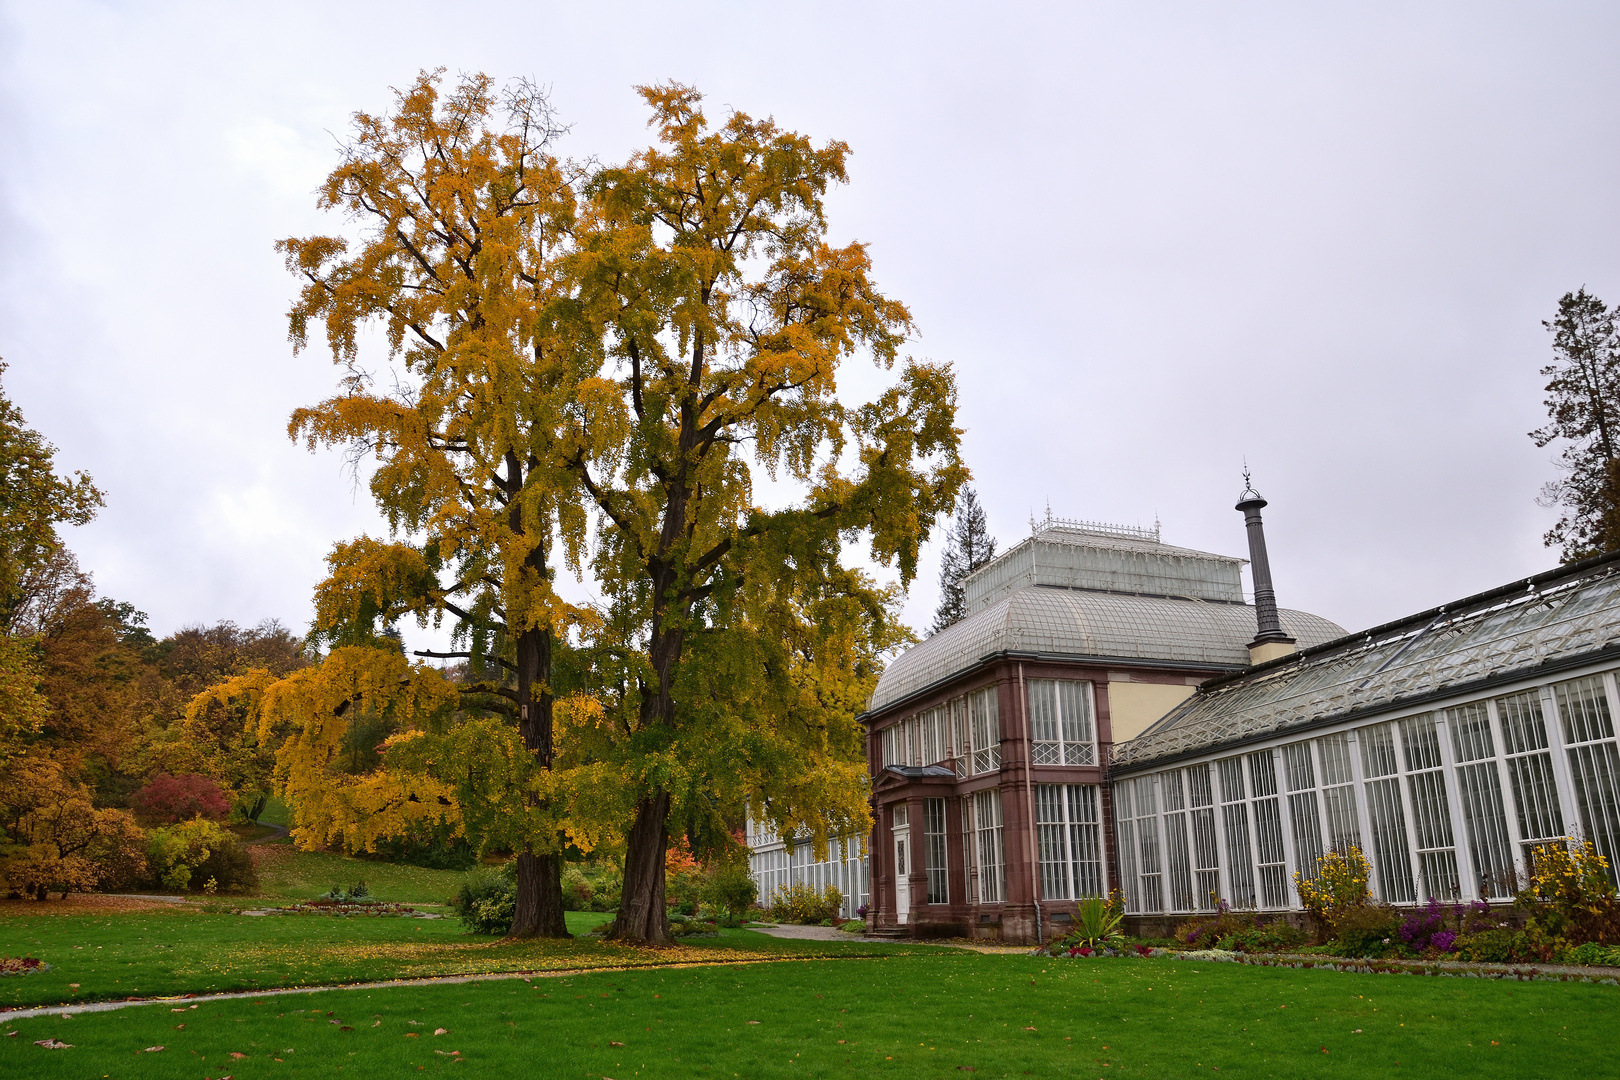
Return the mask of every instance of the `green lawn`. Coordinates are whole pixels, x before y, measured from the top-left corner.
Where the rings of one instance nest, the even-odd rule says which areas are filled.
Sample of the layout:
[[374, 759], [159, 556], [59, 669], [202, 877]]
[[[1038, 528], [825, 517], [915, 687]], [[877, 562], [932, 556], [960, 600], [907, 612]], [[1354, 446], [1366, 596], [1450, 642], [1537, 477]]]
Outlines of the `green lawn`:
[[[451, 1075], [598, 1078], [659, 1077], [942, 1076], [1149, 1077], [1607, 1077], [1620, 1069], [1612, 1044], [1618, 990], [1603, 986], [1332, 973], [1151, 960], [1055, 961], [938, 949], [885, 957], [666, 970], [621, 971], [581, 976], [314, 994], [197, 1005], [178, 1015], [164, 1004], [75, 1017], [0, 1021], [16, 1038], [0, 1038], [0, 1074], [35, 1077], [259, 1077]], [[50, 1052], [33, 1044], [51, 1037], [74, 1045]]]
[[325, 851], [297, 851], [287, 840], [258, 845], [260, 885], [259, 896], [274, 900], [308, 899], [321, 895], [337, 884], [347, 888], [357, 881], [364, 880], [378, 899], [414, 905], [445, 904], [467, 874], [463, 871], [439, 870], [359, 859]]
[[[16, 915], [0, 918], [0, 955], [38, 957], [52, 966], [44, 973], [0, 978], [0, 1008], [125, 997], [244, 990], [482, 972], [621, 966], [657, 962], [660, 956], [595, 940], [506, 942], [490, 936], [467, 934], [455, 919], [364, 918], [309, 915], [254, 917], [178, 908], [134, 915]], [[795, 955], [825, 951], [871, 954], [895, 948], [851, 941], [821, 944], [777, 940], [754, 931], [727, 931], [719, 939], [696, 939], [673, 955], [678, 959]], [[569, 929], [579, 935], [611, 917], [600, 913], [568, 913]]]

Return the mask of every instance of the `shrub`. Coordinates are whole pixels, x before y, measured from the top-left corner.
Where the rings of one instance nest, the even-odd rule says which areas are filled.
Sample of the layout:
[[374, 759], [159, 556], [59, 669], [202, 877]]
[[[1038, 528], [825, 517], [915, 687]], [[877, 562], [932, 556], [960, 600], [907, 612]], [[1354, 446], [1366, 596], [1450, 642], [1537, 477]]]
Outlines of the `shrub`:
[[789, 885], [779, 886], [771, 898], [770, 909], [772, 917], [775, 921], [815, 925], [836, 917], [842, 904], [843, 894], [836, 886], [829, 885], [819, 891], [807, 883], [797, 882]]
[[614, 911], [619, 906], [622, 888], [622, 870], [611, 862], [566, 863], [561, 878], [565, 909], [575, 911]]
[[1254, 925], [1234, 932], [1217, 940], [1215, 947], [1229, 951], [1252, 953], [1277, 952], [1305, 944], [1310, 937], [1305, 932], [1282, 920], [1263, 923], [1257, 920]]
[[172, 824], [200, 817], [217, 821], [224, 821], [231, 812], [231, 804], [217, 782], [202, 774], [184, 774], [176, 776], [159, 771], [132, 797], [132, 805], [143, 820], [155, 824]]
[[1593, 941], [1603, 944], [1620, 944], [1620, 905], [1617, 901], [1615, 887], [1609, 879], [1607, 859], [1598, 854], [1591, 841], [1543, 843], [1534, 850], [1530, 886], [1520, 893], [1516, 902], [1546, 938], [1581, 943]]
[[177, 891], [246, 891], [258, 887], [257, 874], [251, 858], [233, 835], [213, 821], [199, 818], [150, 832], [147, 854], [151, 874], [160, 887]]
[[1296, 872], [1293, 877], [1302, 904], [1320, 933], [1331, 928], [1340, 912], [1365, 905], [1370, 897], [1369, 886], [1370, 868], [1361, 850], [1354, 845], [1344, 852], [1333, 850], [1318, 858], [1314, 876], [1307, 878]]
[[510, 932], [515, 909], [516, 895], [516, 861], [512, 860], [500, 868], [482, 868], [469, 874], [451, 900], [450, 905], [468, 930], [475, 933], [504, 935]]
[[1401, 917], [1392, 907], [1378, 903], [1367, 903], [1346, 908], [1336, 912], [1332, 927], [1340, 954], [1349, 957], [1380, 957], [1399, 954], [1405, 948], [1400, 936]]
[[1502, 963], [1513, 962], [1519, 958], [1520, 950], [1519, 940], [1523, 935], [1511, 928], [1497, 928], [1460, 936], [1454, 943], [1454, 951], [1459, 958], [1472, 961]]
[[1571, 950], [1560, 959], [1567, 963], [1587, 965], [1620, 966], [1620, 946], [1610, 946], [1592, 942], [1588, 942]]
[[708, 871], [702, 893], [704, 901], [734, 921], [740, 921], [757, 900], [757, 886], [746, 865], [739, 863], [716, 865]]

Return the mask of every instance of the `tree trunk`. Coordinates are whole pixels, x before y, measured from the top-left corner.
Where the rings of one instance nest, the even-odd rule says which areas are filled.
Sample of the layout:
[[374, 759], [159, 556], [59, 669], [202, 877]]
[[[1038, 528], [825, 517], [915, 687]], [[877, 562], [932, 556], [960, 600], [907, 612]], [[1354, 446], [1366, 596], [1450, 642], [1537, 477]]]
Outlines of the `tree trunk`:
[[665, 860], [668, 843], [667, 822], [670, 810], [670, 795], [660, 791], [638, 802], [635, 820], [628, 836], [622, 896], [619, 911], [607, 934], [609, 938], [630, 944], [665, 945], [672, 943], [665, 903]]
[[[552, 642], [548, 631], [530, 628], [518, 637], [516, 649], [519, 702], [519, 730], [526, 748], [536, 757], [543, 768], [549, 768], [553, 758], [553, 697], [549, 685], [551, 670]], [[561, 887], [561, 860], [559, 855], [520, 852], [518, 858], [517, 891], [511, 937], [570, 937], [564, 918], [564, 904]]]
[[538, 855], [525, 851], [518, 855], [516, 904], [510, 937], [568, 937], [560, 881], [562, 859], [556, 855]]

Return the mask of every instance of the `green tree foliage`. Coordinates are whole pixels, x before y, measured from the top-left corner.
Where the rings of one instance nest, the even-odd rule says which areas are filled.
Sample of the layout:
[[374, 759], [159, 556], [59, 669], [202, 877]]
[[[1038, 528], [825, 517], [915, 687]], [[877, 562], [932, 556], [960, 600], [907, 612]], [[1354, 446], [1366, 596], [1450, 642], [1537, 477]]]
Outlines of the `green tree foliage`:
[[995, 556], [996, 542], [989, 532], [986, 514], [972, 486], [963, 489], [954, 520], [946, 535], [946, 545], [941, 557], [940, 583], [941, 597], [930, 633], [936, 633], [961, 620], [967, 614], [963, 582], [966, 577], [992, 560]]
[[[592, 177], [570, 266], [578, 296], [556, 310], [599, 344], [600, 372], [581, 380], [568, 419], [568, 468], [597, 511], [599, 542], [591, 566], [606, 605], [596, 670], [603, 678], [602, 723], [577, 732], [583, 755], [608, 767], [596, 799], [628, 818], [624, 894], [611, 934], [628, 941], [666, 942], [664, 858], [672, 820], [705, 841], [727, 836], [727, 809], [746, 805], [756, 819], [812, 835], [821, 847], [832, 832], [865, 827], [863, 735], [852, 719], [865, 705], [883, 653], [902, 642], [891, 593], [842, 561], [846, 543], [864, 537], [869, 556], [911, 580], [920, 546], [967, 476], [958, 456], [954, 381], [949, 368], [899, 357], [912, 323], [906, 307], [879, 292], [865, 245], [828, 243], [824, 193], [846, 179], [847, 145], [823, 144], [736, 111], [711, 130], [696, 90], [673, 84], [643, 88], [657, 144]], [[870, 403], [849, 406], [838, 398], [836, 376], [843, 360], [865, 354], [898, 377]], [[802, 498], [784, 509], [764, 506], [754, 491], [755, 471], [799, 484]]]
[[1549, 423], [1529, 434], [1539, 448], [1560, 443], [1559, 466], [1565, 478], [1546, 484], [1538, 502], [1545, 507], [1562, 507], [1561, 518], [1545, 536], [1546, 546], [1560, 548], [1565, 562], [1620, 548], [1620, 337], [1615, 312], [1583, 288], [1561, 298], [1555, 319], [1543, 324], [1553, 336], [1554, 362], [1540, 370], [1549, 380], [1545, 388]]

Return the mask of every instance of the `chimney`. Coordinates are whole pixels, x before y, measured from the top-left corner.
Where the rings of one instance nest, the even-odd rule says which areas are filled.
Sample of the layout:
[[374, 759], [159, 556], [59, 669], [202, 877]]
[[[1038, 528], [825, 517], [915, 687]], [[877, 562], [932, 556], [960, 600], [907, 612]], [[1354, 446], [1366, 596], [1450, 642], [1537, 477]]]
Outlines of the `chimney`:
[[1295, 639], [1288, 636], [1281, 627], [1269, 566], [1260, 511], [1268, 502], [1252, 488], [1249, 471], [1244, 469], [1245, 488], [1235, 509], [1244, 512], [1247, 529], [1257, 622], [1257, 635], [1248, 647], [1252, 666], [1296, 652]]

